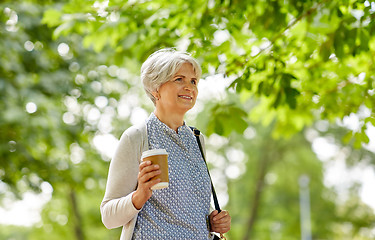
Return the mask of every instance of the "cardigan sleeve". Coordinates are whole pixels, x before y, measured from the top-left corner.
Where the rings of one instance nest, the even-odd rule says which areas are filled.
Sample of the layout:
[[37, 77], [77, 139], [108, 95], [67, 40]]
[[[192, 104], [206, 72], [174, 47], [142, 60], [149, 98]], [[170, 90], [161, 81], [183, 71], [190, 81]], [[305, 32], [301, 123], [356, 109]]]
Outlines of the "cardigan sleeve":
[[206, 154], [205, 141], [204, 135], [202, 134], [201, 134], [199, 136], [203, 152], [204, 155], [207, 160]]
[[126, 225], [134, 218], [135, 218], [140, 210], [137, 210], [132, 203], [132, 196], [137, 186], [137, 178], [139, 170], [139, 165], [141, 154], [144, 148], [142, 132], [139, 128], [131, 127], [125, 131], [121, 137], [115, 154], [111, 161], [108, 176], [105, 195], [100, 207], [102, 217], [102, 221], [105, 226], [110, 229]]

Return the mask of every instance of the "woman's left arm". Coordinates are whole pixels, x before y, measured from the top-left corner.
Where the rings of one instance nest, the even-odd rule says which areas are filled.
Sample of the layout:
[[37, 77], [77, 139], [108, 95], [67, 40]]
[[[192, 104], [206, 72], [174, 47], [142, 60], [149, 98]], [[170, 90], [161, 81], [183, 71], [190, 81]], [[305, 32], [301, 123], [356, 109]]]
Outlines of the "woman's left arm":
[[210, 231], [212, 232], [221, 233], [225, 233], [229, 231], [230, 229], [231, 222], [231, 218], [229, 214], [229, 212], [224, 210], [219, 213], [217, 212], [219, 211], [215, 210], [209, 215], [210, 225]]

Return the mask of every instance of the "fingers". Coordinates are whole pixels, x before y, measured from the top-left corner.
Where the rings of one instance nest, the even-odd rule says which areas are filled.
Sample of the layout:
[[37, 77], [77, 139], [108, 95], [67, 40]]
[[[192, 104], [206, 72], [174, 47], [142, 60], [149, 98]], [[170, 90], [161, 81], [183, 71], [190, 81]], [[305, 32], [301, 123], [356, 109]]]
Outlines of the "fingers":
[[[223, 221], [223, 218], [225, 218], [229, 216], [229, 213], [226, 211], [221, 211], [221, 212], [217, 214], [214, 216], [213, 215], [213, 219], [215, 222], [219, 222]], [[217, 210], [214, 211], [218, 212]]]
[[210, 217], [214, 218], [213, 217], [215, 216], [219, 214], [220, 213], [216, 210], [215, 209], [212, 213], [211, 211]]
[[156, 184], [156, 183], [160, 182], [160, 179], [158, 179], [150, 180], [154, 177], [160, 174], [161, 172], [158, 165], [151, 165], [153, 164], [149, 161], [144, 161], [146, 162], [142, 162], [139, 167], [140, 171], [138, 175], [138, 183], [140, 187], [144, 187], [149, 188]]
[[226, 211], [221, 211], [219, 214], [215, 209], [210, 215], [211, 231], [221, 233], [225, 233], [229, 231], [230, 230], [231, 218], [228, 212]]
[[152, 192], [151, 187], [160, 182], [160, 178], [155, 179], [151, 179], [154, 177], [160, 174], [161, 172], [158, 165], [152, 165], [151, 161], [143, 161], [139, 166], [138, 180], [138, 184], [137, 188], [135, 192], [132, 196], [132, 200], [133, 204], [136, 209], [141, 209], [147, 200], [152, 196]]
[[151, 165], [153, 166], [145, 167], [139, 174], [139, 180], [142, 182], [147, 182], [154, 177], [160, 174], [162, 172], [159, 170], [159, 166], [155, 165]]
[[149, 165], [152, 165], [152, 162], [150, 161], [142, 161], [139, 166], [140, 173], [145, 167], [151, 166]]

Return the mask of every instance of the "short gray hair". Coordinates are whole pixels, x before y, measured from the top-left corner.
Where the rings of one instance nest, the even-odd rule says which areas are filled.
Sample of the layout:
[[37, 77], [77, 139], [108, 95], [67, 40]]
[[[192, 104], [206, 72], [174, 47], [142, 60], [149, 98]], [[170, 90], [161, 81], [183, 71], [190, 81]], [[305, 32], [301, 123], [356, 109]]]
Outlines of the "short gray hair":
[[146, 61], [142, 64], [141, 71], [141, 80], [147, 95], [152, 101], [155, 105], [156, 100], [152, 93], [158, 91], [161, 85], [169, 81], [177, 72], [184, 63], [188, 63], [192, 64], [197, 80], [199, 80], [201, 76], [202, 72], [201, 68], [197, 60], [192, 57], [188, 53], [184, 52], [177, 51], [171, 48], [165, 48], [157, 51], [150, 55]]

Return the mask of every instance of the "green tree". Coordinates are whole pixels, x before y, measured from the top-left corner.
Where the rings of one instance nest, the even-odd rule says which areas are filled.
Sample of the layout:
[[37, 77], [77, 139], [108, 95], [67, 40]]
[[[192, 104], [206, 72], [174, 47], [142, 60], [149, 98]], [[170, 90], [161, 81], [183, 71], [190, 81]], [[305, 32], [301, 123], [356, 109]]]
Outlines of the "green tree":
[[[370, 239], [371, 235], [360, 231], [373, 228], [374, 216], [356, 195], [357, 188], [353, 187], [350, 200], [342, 204], [338, 203], [334, 192], [323, 185], [322, 164], [318, 161], [300, 132], [317, 120], [324, 119], [333, 122], [365, 108], [370, 113], [361, 117], [359, 131], [340, 130], [335, 136], [356, 153], [364, 151], [352, 149], [370, 141], [365, 131], [370, 124], [374, 125], [374, 78], [373, 59], [375, 46], [373, 1], [284, 1], [279, 0], [243, 1], [228, 0], [218, 1], [167, 1], [163, 0], [145, 1], [31, 1], [3, 1], [0, 5], [0, 59], [0, 140], [0, 179], [14, 195], [20, 197], [27, 190], [40, 191], [42, 182], [47, 182], [53, 187], [53, 198], [42, 211], [43, 224], [31, 228], [1, 231], [1, 237], [22, 239], [26, 236], [30, 239], [100, 239], [119, 236], [119, 230], [106, 231], [100, 222], [98, 207], [104, 192], [109, 158], [94, 141], [103, 136], [119, 137], [122, 131], [132, 124], [132, 116], [152, 111], [152, 105], [143, 92], [138, 76], [140, 65], [151, 52], [163, 47], [174, 47], [191, 52], [201, 63], [206, 77], [211, 76], [224, 77], [228, 88], [223, 98], [207, 100], [188, 120], [208, 135], [208, 151], [215, 152], [210, 164], [214, 173], [221, 173], [218, 190], [229, 193], [227, 208], [232, 212], [233, 230], [227, 235], [231, 239], [249, 238], [269, 239], [271, 234], [282, 239], [299, 238], [298, 197], [298, 180], [302, 173], [311, 178], [313, 238], [343, 239], [348, 222], [353, 229], [347, 236], [360, 239]], [[242, 161], [234, 162], [233, 152], [244, 155]], [[355, 154], [353, 165], [363, 161], [362, 155]], [[221, 139], [226, 143], [217, 148], [212, 139]], [[239, 174], [235, 177], [228, 170], [240, 168]], [[0, 192], [0, 199], [9, 193]], [[373, 160], [371, 152], [364, 152]], [[249, 138], [254, 129], [257, 134]]]
[[[348, 129], [335, 127], [319, 131], [314, 128], [308, 128], [288, 139], [283, 138], [275, 139], [271, 127], [266, 127], [249, 121], [244, 134], [232, 133], [225, 138], [214, 134], [209, 137], [207, 142], [211, 167], [220, 178], [215, 182], [222, 191], [229, 193], [229, 201], [226, 207], [233, 214], [232, 231], [227, 235], [232, 239], [300, 239], [301, 234], [300, 229], [299, 182], [301, 177], [306, 176], [310, 179], [309, 192], [310, 191], [312, 235], [313, 239], [344, 239], [372, 239], [371, 231], [375, 217], [373, 209], [363, 203], [358, 197], [359, 187], [358, 183], [352, 185], [348, 191], [349, 198], [344, 202], [338, 200], [341, 198], [335, 190], [324, 185], [324, 169], [323, 162], [318, 159], [305, 135], [313, 130], [315, 137], [327, 137], [334, 138], [339, 147], [351, 151], [346, 157], [349, 164], [354, 166], [360, 162], [364, 163], [369, 159], [374, 159], [374, 153], [364, 149], [359, 150], [347, 144], [343, 144], [341, 140], [346, 133]], [[198, 116], [202, 125], [211, 124], [209, 116], [202, 112]], [[246, 110], [255, 106], [253, 102], [248, 101], [243, 105]], [[229, 94], [228, 101], [236, 103], [236, 94]], [[230, 171], [233, 167], [237, 177], [231, 177]], [[225, 183], [226, 187], [222, 187], [221, 182]], [[222, 139], [215, 141], [216, 137]]]
[[[77, 33], [84, 37], [83, 42], [85, 47], [91, 47], [98, 52], [109, 46], [113, 54], [112, 61], [120, 65], [127, 61], [126, 55], [141, 61], [151, 52], [161, 47], [170, 47], [178, 45], [191, 52], [201, 60], [205, 72], [213, 72], [223, 74], [233, 80], [232, 85], [246, 100], [255, 96], [261, 101], [251, 113], [251, 118], [265, 122], [277, 121], [275, 134], [289, 135], [298, 131], [318, 118], [335, 121], [358, 111], [360, 107], [374, 108], [373, 88], [374, 76], [373, 62], [375, 38], [373, 1], [283, 1], [279, 0], [245, 1], [173, 1], [157, 0], [155, 1], [110, 1], [108, 8], [105, 3], [88, 1], [81, 3], [72, 0], [60, 8], [47, 11], [44, 20], [51, 27], [56, 27], [54, 34], [58, 36]], [[364, 123], [361, 131], [354, 135], [358, 146], [369, 141], [365, 131], [368, 125]], [[374, 112], [367, 116], [361, 122], [374, 124]]]
[[[87, 122], [87, 114], [81, 109], [86, 106], [87, 110], [95, 107], [94, 100], [103, 90], [94, 87], [93, 81], [84, 81], [84, 75], [79, 75], [80, 69], [80, 64], [97, 59], [97, 54], [89, 56], [90, 52], [82, 49], [78, 43], [80, 39], [75, 36], [68, 39], [60, 39], [56, 42], [52, 38], [52, 32], [46, 25], [40, 24], [45, 9], [48, 5], [20, 1], [1, 3], [0, 10], [5, 14], [1, 14], [0, 79], [0, 104], [2, 111], [0, 118], [1, 140], [0, 179], [15, 196], [20, 198], [23, 193], [31, 189], [36, 192], [40, 192], [42, 182], [48, 182], [54, 188], [53, 199], [47, 206], [48, 212], [44, 218], [45, 224], [42, 228], [46, 235], [35, 235], [29, 234], [30, 238], [50, 238], [49, 231], [59, 233], [55, 238], [69, 238], [84, 239], [85, 235], [88, 237], [92, 234], [83, 227], [90, 215], [100, 220], [98, 206], [102, 197], [96, 194], [98, 188], [103, 191], [107, 165], [105, 161], [97, 161], [100, 157], [97, 151], [92, 147], [92, 139], [98, 128], [97, 123]], [[95, 196], [89, 199], [96, 202], [84, 208], [83, 201], [79, 201], [80, 196], [79, 191], [86, 201], [89, 197], [90, 193]], [[87, 183], [91, 181], [96, 188], [87, 189]], [[100, 221], [92, 221], [95, 225], [101, 226]], [[75, 104], [80, 96], [81, 105]], [[74, 56], [79, 51], [79, 57]], [[83, 213], [88, 215], [83, 219]], [[3, 191], [0, 196], [6, 195]], [[95, 61], [95, 66], [100, 65]]]

